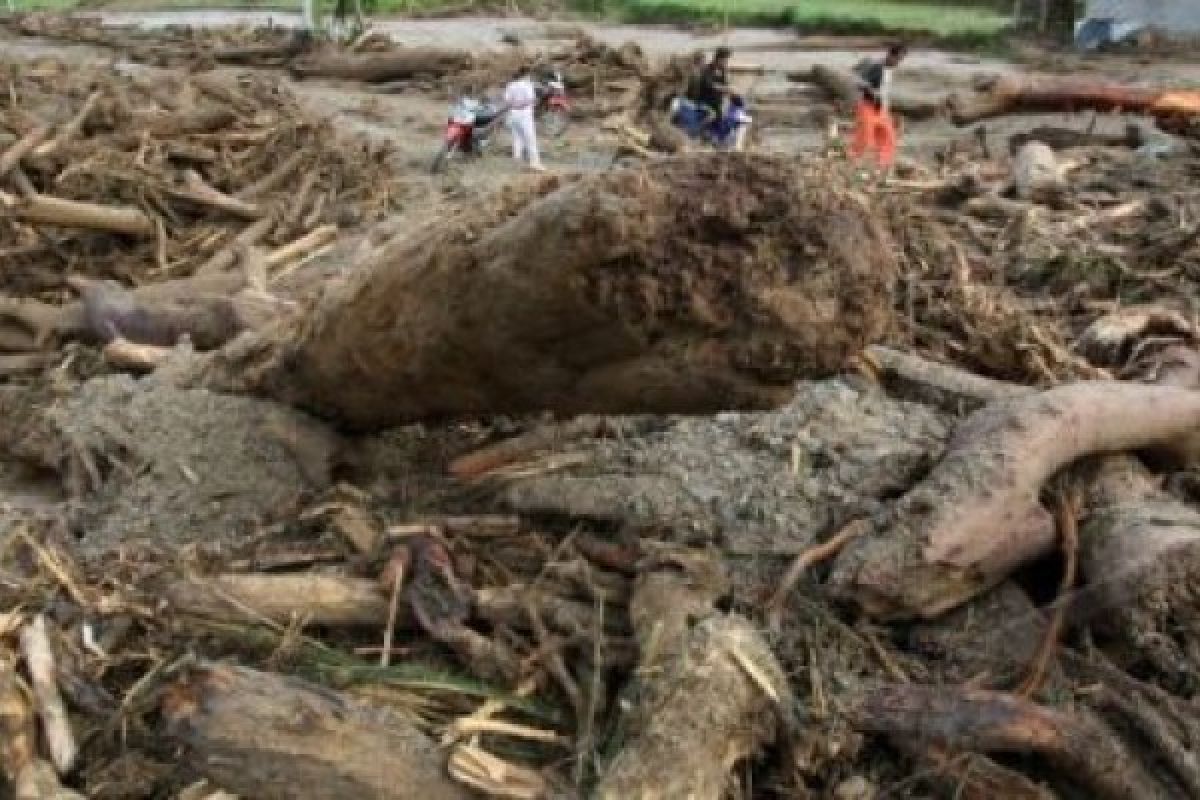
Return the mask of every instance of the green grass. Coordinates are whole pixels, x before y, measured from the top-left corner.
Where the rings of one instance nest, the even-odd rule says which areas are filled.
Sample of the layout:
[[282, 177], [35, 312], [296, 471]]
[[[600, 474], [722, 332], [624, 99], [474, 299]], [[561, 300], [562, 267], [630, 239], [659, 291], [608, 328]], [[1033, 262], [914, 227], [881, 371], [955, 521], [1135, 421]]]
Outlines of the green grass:
[[[995, 42], [1006, 29], [1009, 19], [997, 6], [998, 0], [851, 0], [557, 0], [576, 12], [632, 23], [685, 23], [792, 28], [804, 33], [863, 35], [900, 35], [947, 46], [986, 47]], [[139, 10], [185, 8], [276, 8], [293, 11], [299, 4], [294, 0], [18, 0], [21, 7], [64, 11], [73, 8], [135, 9]], [[463, 0], [364, 0], [369, 13], [385, 15], [426, 12], [446, 7], [463, 8]], [[481, 13], [507, 6], [507, 0], [471, 0]], [[555, 0], [516, 0], [517, 7], [545, 7]], [[334, 0], [321, 0], [320, 5], [329, 10]]]
[[[975, 8], [897, 0], [608, 0], [602, 9], [627, 21], [646, 22], [704, 21], [737, 25], [787, 26], [815, 32], [846, 33], [920, 33], [943, 37], [974, 36], [995, 36], [1009, 24], [1009, 17], [991, 8]], [[595, 0], [580, 0], [579, 5], [585, 9], [597, 10]]]

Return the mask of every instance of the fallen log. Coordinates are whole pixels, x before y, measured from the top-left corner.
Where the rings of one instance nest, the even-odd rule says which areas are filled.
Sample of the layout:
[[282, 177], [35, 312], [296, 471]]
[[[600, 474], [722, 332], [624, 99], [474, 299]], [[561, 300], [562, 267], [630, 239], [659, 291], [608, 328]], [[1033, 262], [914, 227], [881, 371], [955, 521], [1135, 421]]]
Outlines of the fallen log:
[[1028, 77], [1007, 76], [998, 79], [987, 92], [951, 95], [950, 102], [953, 122], [958, 125], [966, 125], [1001, 115], [1019, 113], [1098, 111], [1103, 112], [1117, 111], [1148, 115], [1168, 124], [1200, 115], [1200, 90], [1167, 90], [1101, 83], [1092, 79], [1042, 76]]
[[311, 624], [334, 627], [383, 627], [388, 617], [388, 600], [375, 581], [331, 574], [299, 573], [295, 574], [229, 574], [177, 581], [165, 587], [163, 597], [177, 613], [213, 619], [237, 619], [250, 622], [266, 620], [279, 624], [289, 624], [293, 619], [306, 620]]
[[[817, 65], [807, 72], [789, 73], [788, 79], [797, 82], [810, 83], [819, 87], [840, 104], [848, 108], [854, 107], [860, 97], [859, 80], [852, 72], [833, 68], [822, 65]], [[893, 92], [890, 99], [890, 108], [897, 115], [916, 120], [929, 119], [941, 115], [947, 108], [945, 101], [911, 97]]]
[[751, 154], [707, 155], [661, 161], [647, 168], [589, 175], [562, 186], [556, 178], [539, 181], [505, 209], [486, 204], [462, 218], [436, 223], [378, 248], [312, 311], [252, 347], [211, 360], [192, 380], [217, 388], [266, 393], [361, 429], [438, 416], [552, 409], [563, 413], [692, 412], [773, 406], [789, 397], [794, 378], [830, 374], [883, 331], [890, 318], [890, 289], [896, 269], [892, 247], [862, 198], [825, 177], [819, 183], [786, 160]]
[[1008, 140], [1010, 153], [1015, 154], [1028, 142], [1039, 142], [1057, 151], [1067, 149], [1085, 147], [1111, 147], [1136, 149], [1146, 143], [1146, 133], [1142, 125], [1127, 125], [1124, 134], [1106, 134], [1052, 126], [1039, 126], [1031, 130], [1011, 135]]
[[0, 201], [9, 213], [18, 219], [35, 224], [67, 228], [77, 228], [145, 237], [156, 236], [156, 227], [152, 219], [139, 209], [129, 207], [107, 206], [68, 200], [40, 194], [18, 198], [7, 195], [0, 196]]
[[245, 316], [230, 296], [245, 286], [246, 278], [242, 274], [227, 273], [162, 282], [127, 290], [111, 281], [93, 281], [74, 275], [67, 281], [82, 295], [79, 301], [60, 306], [29, 300], [0, 299], [0, 319], [23, 329], [26, 336], [22, 346], [2, 349], [30, 350], [48, 346], [66, 338], [84, 338], [104, 343], [120, 337], [139, 343], [172, 346], [185, 334], [201, 349], [219, 346], [247, 326]]
[[293, 63], [289, 68], [294, 77], [301, 78], [318, 77], [360, 81], [372, 83], [421, 77], [439, 77], [468, 69], [473, 61], [471, 54], [465, 51], [448, 50], [432, 48], [412, 48], [393, 52], [355, 55], [344, 54], [324, 55], [302, 62]]
[[871, 615], [886, 618], [936, 617], [997, 584], [1015, 568], [1050, 551], [1055, 540], [1052, 516], [1037, 500], [1040, 488], [1056, 471], [1087, 455], [1160, 447], [1187, 452], [1194, 445], [1188, 440], [1200, 424], [1200, 393], [1178, 388], [1097, 381], [1079, 383], [998, 401], [965, 419], [934, 472], [897, 503], [885, 534], [855, 541], [837, 558], [830, 585]]
[[432, 742], [396, 711], [360, 704], [342, 694], [295, 679], [228, 665], [202, 665], [191, 671], [166, 690], [161, 706], [167, 734], [185, 748], [188, 762], [213, 782], [239, 795], [264, 800], [309, 800], [313, 798], [352, 798], [383, 800], [401, 795], [432, 800], [467, 800], [471, 795], [445, 775], [444, 758]]
[[905, 685], [870, 692], [852, 714], [859, 730], [886, 735], [905, 745], [919, 743], [951, 750], [990, 753], [1038, 754], [1044, 756], [1065, 784], [1078, 784], [1090, 791], [1090, 798], [1118, 800], [1170, 798], [1168, 791], [1157, 783], [1134, 756], [1106, 725], [1087, 712], [1066, 713], [1052, 710], [1006, 693], [937, 686]]
[[790, 725], [790, 691], [785, 674], [762, 635], [742, 616], [717, 612], [712, 605], [728, 587], [717, 566], [704, 556], [688, 555], [639, 576], [631, 601], [630, 612], [640, 650], [637, 676], [628, 690], [636, 700], [621, 723], [626, 743], [602, 772], [595, 796], [598, 800], [650, 800], [654, 798], [690, 798], [694, 800], [719, 800], [725, 796], [734, 769], [744, 760], [759, 753]]

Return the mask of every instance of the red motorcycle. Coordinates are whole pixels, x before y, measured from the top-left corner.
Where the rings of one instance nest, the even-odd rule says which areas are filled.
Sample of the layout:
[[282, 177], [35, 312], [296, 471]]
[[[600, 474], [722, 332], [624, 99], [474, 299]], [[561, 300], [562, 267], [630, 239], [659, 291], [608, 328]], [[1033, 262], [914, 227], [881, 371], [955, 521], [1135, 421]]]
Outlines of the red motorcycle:
[[535, 89], [537, 96], [536, 114], [539, 121], [539, 127], [551, 137], [561, 136], [565, 131], [569, 123], [571, 111], [571, 104], [562, 75], [557, 71], [550, 74], [547, 80], [537, 82]]
[[481, 155], [487, 147], [496, 121], [501, 115], [501, 111], [495, 107], [464, 96], [459, 100], [452, 109], [447, 121], [442, 143], [431, 164], [431, 172], [436, 174], [442, 171], [450, 160], [460, 155]]

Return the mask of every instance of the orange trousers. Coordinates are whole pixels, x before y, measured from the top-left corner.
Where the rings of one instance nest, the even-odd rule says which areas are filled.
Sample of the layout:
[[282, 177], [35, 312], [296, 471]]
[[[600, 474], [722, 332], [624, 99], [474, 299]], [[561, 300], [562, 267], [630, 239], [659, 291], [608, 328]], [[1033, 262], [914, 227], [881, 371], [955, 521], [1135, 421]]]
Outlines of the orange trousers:
[[879, 166], [885, 168], [891, 167], [896, 157], [898, 141], [895, 125], [889, 113], [864, 100], [860, 100], [856, 107], [856, 118], [854, 135], [849, 152], [852, 157], [858, 159], [870, 154], [874, 156]]

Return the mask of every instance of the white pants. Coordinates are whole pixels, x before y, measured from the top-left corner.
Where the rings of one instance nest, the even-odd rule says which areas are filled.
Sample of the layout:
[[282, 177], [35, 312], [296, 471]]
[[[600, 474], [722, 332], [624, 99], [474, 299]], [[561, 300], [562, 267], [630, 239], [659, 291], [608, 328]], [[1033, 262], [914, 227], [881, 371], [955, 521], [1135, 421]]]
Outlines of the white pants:
[[534, 168], [541, 165], [539, 152], [537, 143], [533, 108], [511, 109], [508, 115], [508, 120], [512, 135], [513, 149], [513, 158], [519, 161], [525, 161]]

